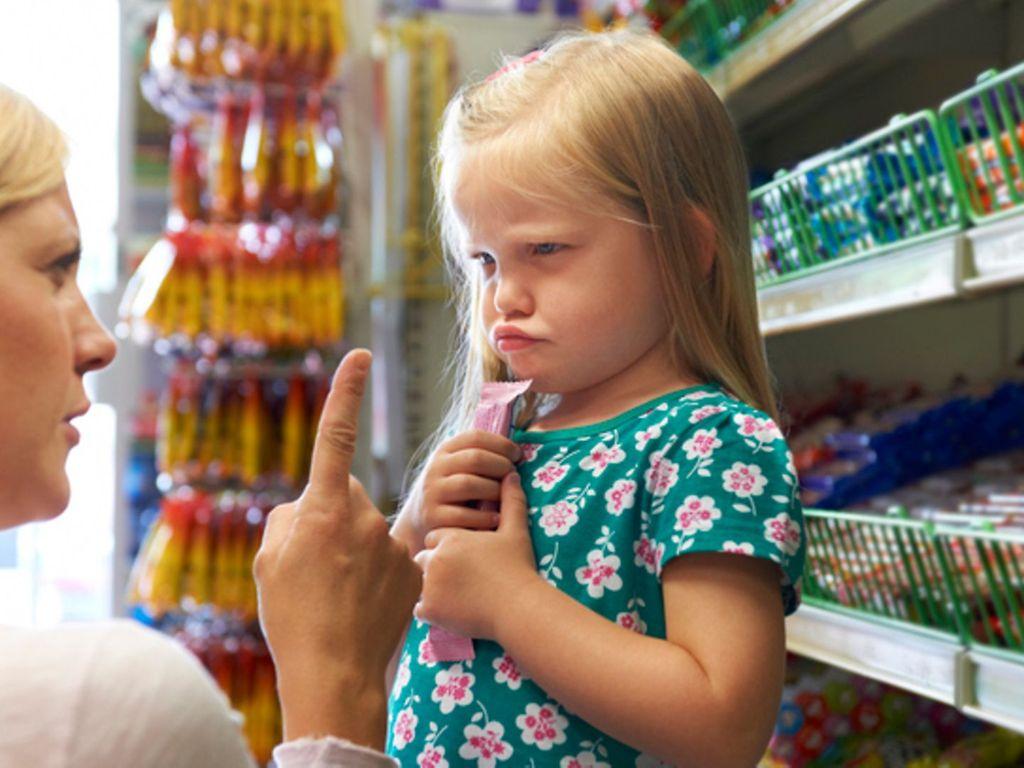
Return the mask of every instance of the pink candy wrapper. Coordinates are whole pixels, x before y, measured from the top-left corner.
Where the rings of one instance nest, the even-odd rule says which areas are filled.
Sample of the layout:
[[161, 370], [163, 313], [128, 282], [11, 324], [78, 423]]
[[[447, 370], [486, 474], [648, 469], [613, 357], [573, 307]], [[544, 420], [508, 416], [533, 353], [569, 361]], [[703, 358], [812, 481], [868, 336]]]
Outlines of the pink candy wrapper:
[[[504, 435], [508, 434], [511, 424], [512, 413], [515, 400], [529, 389], [532, 382], [528, 380], [519, 382], [488, 382], [483, 384], [479, 403], [475, 412], [473, 428]], [[475, 658], [472, 639], [455, 635], [439, 627], [432, 626], [429, 630], [427, 640], [427, 653], [438, 661], [464, 661]], [[497, 510], [498, 506], [492, 502], [484, 502], [479, 506], [483, 510]]]

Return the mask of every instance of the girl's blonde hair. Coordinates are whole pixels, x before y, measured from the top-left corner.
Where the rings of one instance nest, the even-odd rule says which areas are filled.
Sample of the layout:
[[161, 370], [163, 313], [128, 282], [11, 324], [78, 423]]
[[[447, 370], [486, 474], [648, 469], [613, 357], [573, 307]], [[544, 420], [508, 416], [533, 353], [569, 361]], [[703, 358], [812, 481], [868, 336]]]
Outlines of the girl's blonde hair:
[[[458, 353], [454, 359], [456, 391], [432, 449], [448, 434], [468, 428], [482, 382], [510, 379], [510, 372], [489, 346], [479, 313], [479, 279], [458, 265], [459, 231], [452, 203], [462, 159], [468, 151], [485, 151], [487, 162], [474, 164], [496, 182], [533, 199], [604, 213], [638, 223], [648, 229], [662, 283], [675, 363], [680, 371], [720, 384], [740, 399], [776, 417], [776, 405], [759, 328], [750, 243], [747, 167], [736, 130], [720, 100], [705, 80], [656, 34], [622, 29], [614, 32], [564, 34], [524, 60], [511, 61], [497, 74], [459, 90], [444, 114], [435, 161], [440, 227], [454, 285], [458, 322]], [[709, 272], [703, 255], [708, 247], [708, 223], [713, 231], [713, 261]]]
[[0, 147], [0, 213], [13, 206], [52, 191], [63, 183], [67, 149], [64, 137], [57, 125], [26, 97], [0, 83]]

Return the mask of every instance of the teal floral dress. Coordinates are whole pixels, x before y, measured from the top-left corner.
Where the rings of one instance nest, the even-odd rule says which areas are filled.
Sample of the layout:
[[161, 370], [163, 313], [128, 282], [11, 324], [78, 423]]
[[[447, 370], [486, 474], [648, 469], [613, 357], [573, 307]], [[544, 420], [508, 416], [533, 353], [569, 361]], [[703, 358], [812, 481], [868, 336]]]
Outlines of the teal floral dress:
[[[798, 604], [797, 584], [804, 564], [803, 522], [793, 461], [777, 425], [764, 414], [709, 384], [668, 394], [597, 425], [548, 432], [514, 431], [523, 453], [519, 471], [530, 511], [530, 527], [538, 571], [548, 582], [612, 621], [639, 633], [663, 639], [666, 631], [660, 577], [667, 562], [691, 552], [722, 552], [771, 560], [780, 568], [780, 609], [790, 614]], [[389, 703], [388, 752], [404, 766], [423, 768], [521, 766], [572, 768], [608, 768], [658, 766], [662, 763], [589, 726], [519, 671], [515, 661], [495, 642], [476, 640], [473, 661], [448, 663], [433, 659], [426, 644], [427, 625], [414, 621], [403, 649]]]

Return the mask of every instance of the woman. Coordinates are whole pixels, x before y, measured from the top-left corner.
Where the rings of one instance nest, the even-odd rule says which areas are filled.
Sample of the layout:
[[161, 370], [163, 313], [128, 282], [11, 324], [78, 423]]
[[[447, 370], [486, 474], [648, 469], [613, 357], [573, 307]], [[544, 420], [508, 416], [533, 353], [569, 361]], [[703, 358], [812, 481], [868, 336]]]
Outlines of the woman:
[[[309, 485], [298, 501], [273, 510], [257, 564], [261, 621], [277, 667], [286, 742], [274, 751], [278, 766], [393, 765], [373, 748], [383, 747], [385, 714], [384, 670], [419, 594], [420, 574], [349, 472], [357, 428], [356, 419], [370, 357], [365, 351], [351, 354], [339, 368], [324, 412]], [[28, 100], [0, 84], [0, 352], [0, 529], [52, 518], [64, 511], [70, 497], [64, 459], [80, 437], [72, 421], [90, 408], [83, 384], [85, 374], [108, 366], [115, 354], [115, 343], [93, 316], [75, 282], [80, 246], [77, 222], [63, 177], [64, 142], [58, 128]], [[44, 630], [0, 628], [0, 766], [66, 767], [252, 766], [237, 725], [224, 697], [195, 659], [166, 637], [125, 620]]]

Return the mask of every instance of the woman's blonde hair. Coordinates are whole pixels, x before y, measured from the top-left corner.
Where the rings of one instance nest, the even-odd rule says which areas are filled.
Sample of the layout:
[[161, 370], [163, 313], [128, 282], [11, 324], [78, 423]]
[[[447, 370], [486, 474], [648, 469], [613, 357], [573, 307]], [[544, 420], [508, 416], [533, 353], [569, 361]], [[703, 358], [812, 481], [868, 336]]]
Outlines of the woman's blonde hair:
[[[435, 159], [439, 224], [454, 284], [458, 323], [458, 353], [454, 359], [456, 391], [434, 446], [447, 434], [467, 428], [482, 382], [508, 379], [511, 373], [489, 346], [479, 313], [479, 280], [458, 264], [459, 230], [452, 203], [462, 159], [468, 150], [486, 152], [485, 174], [522, 195], [564, 206], [575, 206], [636, 222], [648, 229], [661, 279], [675, 363], [684, 372], [721, 385], [747, 403], [776, 417], [776, 405], [759, 327], [750, 242], [747, 166], [738, 136], [725, 108], [707, 82], [657, 35], [633, 30], [568, 34], [557, 37], [536, 54], [509, 63], [494, 76], [462, 88], [451, 101], [444, 116]], [[706, 262], [710, 228], [713, 232], [713, 256], [710, 272]]]
[[50, 192], [59, 187], [63, 181], [67, 149], [64, 137], [57, 125], [26, 97], [0, 83], [0, 147], [0, 213], [17, 204]]

